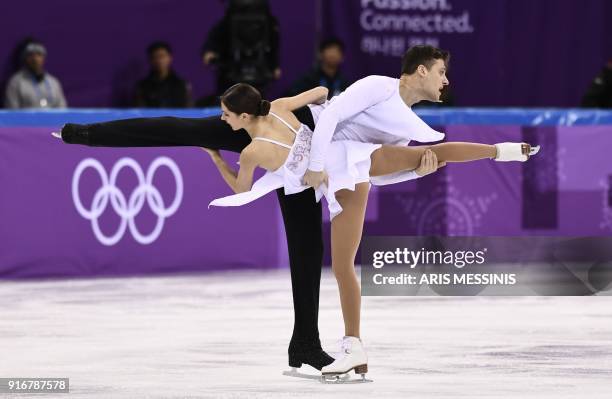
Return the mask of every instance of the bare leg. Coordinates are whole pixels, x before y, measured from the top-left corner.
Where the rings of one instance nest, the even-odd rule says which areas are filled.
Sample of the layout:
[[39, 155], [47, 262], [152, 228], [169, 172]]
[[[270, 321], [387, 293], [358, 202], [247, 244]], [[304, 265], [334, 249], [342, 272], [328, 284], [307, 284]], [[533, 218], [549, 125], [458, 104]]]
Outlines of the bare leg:
[[422, 155], [427, 149], [431, 149], [436, 155], [439, 162], [464, 162], [485, 159], [494, 158], [497, 152], [496, 147], [492, 145], [462, 142], [449, 142], [428, 146], [400, 146], [384, 145], [379, 149], [372, 153], [371, 158], [370, 176], [378, 176], [393, 173], [404, 170], [411, 170], [415, 169], [419, 166]]
[[361, 295], [359, 283], [354, 266], [354, 261], [361, 238], [369, 189], [369, 183], [356, 184], [355, 191], [347, 190], [340, 190], [334, 195], [344, 210], [332, 220], [331, 229], [332, 261], [332, 268], [338, 285], [343, 316], [346, 336], [359, 337]]

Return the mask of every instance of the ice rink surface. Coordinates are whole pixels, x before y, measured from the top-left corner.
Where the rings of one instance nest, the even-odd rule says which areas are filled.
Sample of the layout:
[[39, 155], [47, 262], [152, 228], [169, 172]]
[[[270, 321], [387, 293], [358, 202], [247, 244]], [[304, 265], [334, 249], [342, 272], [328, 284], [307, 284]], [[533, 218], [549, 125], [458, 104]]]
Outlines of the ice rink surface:
[[[369, 357], [369, 377], [375, 381], [367, 384], [323, 385], [317, 381], [283, 376], [282, 372], [288, 369], [286, 352], [293, 321], [289, 270], [270, 271], [246, 271], [162, 277], [14, 282], [0, 281], [0, 377], [70, 377], [70, 395], [9, 395], [4, 397], [135, 398], [346, 398], [612, 398], [612, 297], [363, 297], [362, 335]], [[343, 328], [335, 279], [328, 269], [323, 275], [319, 326], [324, 349], [337, 352]], [[300, 371], [317, 374], [316, 370], [305, 365]]]

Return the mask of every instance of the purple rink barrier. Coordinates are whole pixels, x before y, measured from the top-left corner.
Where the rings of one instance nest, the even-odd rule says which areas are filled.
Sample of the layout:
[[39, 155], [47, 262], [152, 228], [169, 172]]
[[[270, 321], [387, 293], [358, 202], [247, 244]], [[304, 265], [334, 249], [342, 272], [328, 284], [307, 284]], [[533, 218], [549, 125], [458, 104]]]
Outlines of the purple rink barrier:
[[[288, 264], [284, 232], [275, 195], [270, 195], [247, 207], [235, 209], [206, 209], [213, 197], [231, 194], [205, 152], [196, 147], [170, 148], [96, 148], [64, 144], [48, 134], [58, 126], [40, 127], [14, 127], [0, 127], [0, 277], [5, 278], [129, 275], [153, 273], [204, 271], [216, 269], [253, 267], [270, 268]], [[147, 173], [151, 175], [150, 190], [153, 207], [148, 203], [147, 195], [138, 196], [138, 191], [146, 189]], [[92, 165], [84, 169], [77, 182], [75, 172], [84, 161]], [[107, 193], [116, 193], [120, 199], [115, 210]], [[112, 185], [111, 171], [117, 165], [117, 182]], [[162, 163], [156, 170], [150, 168], [155, 161]], [[109, 184], [103, 189], [102, 174]], [[79, 200], [84, 211], [74, 206]], [[95, 207], [91, 203], [99, 191]], [[170, 209], [176, 198], [176, 210]], [[177, 185], [182, 187], [182, 194], [177, 192]], [[120, 168], [121, 159], [128, 165]], [[143, 175], [140, 183], [136, 172]], [[175, 169], [173, 174], [168, 165]], [[72, 186], [76, 182], [75, 193]]]
[[[64, 144], [49, 135], [64, 122], [87, 122], [143, 116], [173, 115], [191, 117], [201, 116], [207, 111], [139, 111], [88, 110], [61, 112], [0, 112], [0, 278], [130, 275], [249, 267], [264, 268], [288, 266], [288, 256], [280, 212], [274, 193], [243, 207], [206, 209], [210, 199], [231, 193], [206, 155], [200, 148], [96, 148]], [[413, 181], [385, 187], [372, 187], [363, 235], [517, 236], [521, 235], [574, 236], [607, 236], [612, 234], [612, 163], [607, 152], [612, 146], [612, 112], [561, 110], [441, 110], [417, 110], [429, 124], [443, 122], [448, 141], [474, 141], [478, 142], [523, 141], [542, 145], [541, 153], [527, 163], [499, 163], [488, 161], [449, 165], [435, 174]], [[329, 223], [325, 223], [324, 235], [329, 249]]]
[[378, 220], [367, 222], [364, 234], [381, 235], [462, 235], [466, 236], [565, 235], [610, 235], [612, 231], [612, 200], [610, 190], [612, 175], [612, 164], [605, 148], [612, 143], [612, 126], [549, 127], [533, 128], [514, 126], [472, 126], [459, 125], [445, 127], [447, 141], [468, 141], [490, 143], [505, 141], [524, 141], [542, 145], [541, 152], [527, 163], [499, 163], [487, 160], [449, 165], [435, 174], [409, 183], [376, 188], [379, 209]]

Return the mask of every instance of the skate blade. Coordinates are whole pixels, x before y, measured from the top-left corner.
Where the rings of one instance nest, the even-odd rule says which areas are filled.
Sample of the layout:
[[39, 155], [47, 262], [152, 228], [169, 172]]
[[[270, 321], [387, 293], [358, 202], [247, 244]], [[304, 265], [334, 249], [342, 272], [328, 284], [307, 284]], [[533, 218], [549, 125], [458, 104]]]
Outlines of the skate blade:
[[296, 368], [292, 368], [291, 370], [287, 371], [283, 371], [282, 375], [298, 378], [307, 379], [318, 380], [321, 378], [320, 375], [313, 375], [299, 372]]
[[336, 374], [325, 374], [321, 375], [321, 383], [326, 384], [361, 384], [365, 382], [373, 382], [375, 381], [367, 379], [365, 373], [362, 374], [360, 373], [361, 378], [351, 378], [350, 371], [348, 373]]
[[530, 147], [529, 156], [530, 156], [534, 155], [538, 153], [540, 149], [540, 146], [538, 145], [536, 146], [532, 146]]
[[57, 132], [52, 132], [51, 135], [57, 138], [61, 139], [62, 137], [61, 138], [61, 133]]
[[351, 378], [349, 374], [345, 373], [346, 374], [332, 375], [323, 375], [320, 377], [321, 383], [326, 384], [356, 384], [372, 382], [374, 380], [368, 379], [363, 374], [361, 378]]

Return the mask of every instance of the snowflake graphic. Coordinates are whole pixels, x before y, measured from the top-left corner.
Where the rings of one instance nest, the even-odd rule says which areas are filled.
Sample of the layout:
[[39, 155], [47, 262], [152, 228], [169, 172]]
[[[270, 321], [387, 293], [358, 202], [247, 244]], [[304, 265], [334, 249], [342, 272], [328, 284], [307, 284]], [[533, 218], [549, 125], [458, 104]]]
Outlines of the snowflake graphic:
[[447, 189], [445, 194], [443, 185], [436, 185], [435, 189], [431, 191], [428, 197], [411, 198], [397, 193], [394, 198], [401, 204], [404, 214], [408, 216], [410, 222], [417, 226], [417, 234], [426, 235], [472, 236], [475, 228], [479, 227], [483, 215], [487, 213], [491, 203], [499, 198], [495, 192], [486, 196], [472, 197], [463, 194], [453, 185], [451, 176], [445, 176]]

